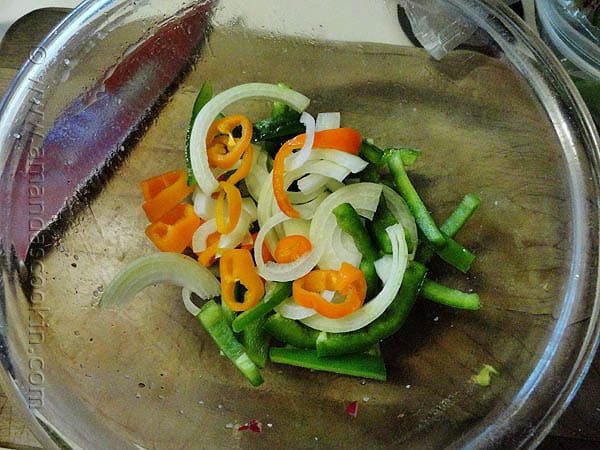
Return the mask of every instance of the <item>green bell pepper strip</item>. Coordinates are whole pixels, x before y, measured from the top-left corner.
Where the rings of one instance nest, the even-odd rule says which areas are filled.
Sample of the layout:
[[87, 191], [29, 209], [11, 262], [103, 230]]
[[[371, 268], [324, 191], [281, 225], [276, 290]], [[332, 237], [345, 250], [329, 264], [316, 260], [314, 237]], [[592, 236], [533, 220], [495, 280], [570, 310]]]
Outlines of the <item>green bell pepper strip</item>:
[[375, 145], [367, 139], [363, 140], [359, 149], [359, 156], [370, 163], [377, 166], [383, 163], [384, 151]]
[[392, 246], [390, 238], [386, 231], [388, 227], [398, 223], [398, 222], [387, 206], [385, 200], [382, 195], [377, 209], [374, 215], [373, 220], [367, 223], [367, 226], [371, 234], [378, 246], [379, 250], [385, 254], [392, 254]]
[[[271, 117], [258, 121], [253, 124], [253, 133], [252, 142], [265, 142], [265, 148], [272, 157], [279, 149], [282, 143], [292, 137], [305, 132], [305, 128], [304, 124], [300, 122], [300, 113], [292, 109], [285, 103], [278, 101], [274, 101], [272, 106]], [[291, 88], [283, 83], [278, 83], [280, 87]]]
[[185, 159], [188, 177], [187, 182], [188, 186], [192, 186], [196, 184], [196, 182], [191, 165], [190, 146], [190, 141], [191, 131], [196, 117], [200, 111], [212, 97], [212, 84], [206, 80], [202, 85], [194, 103], [190, 121], [186, 137], [185, 155]]
[[428, 241], [436, 248], [443, 248], [446, 244], [446, 238], [435, 223], [428, 210], [410, 181], [404, 167], [401, 154], [398, 150], [390, 153], [386, 159], [396, 185], [396, 189], [406, 202], [414, 217], [419, 228]]
[[197, 318], [215, 342], [224, 355], [230, 359], [233, 363], [250, 382], [254, 386], [258, 386], [263, 383], [263, 379], [257, 366], [251, 359], [246, 350], [236, 338], [232, 330], [228, 325], [223, 313], [222, 309], [215, 301], [211, 300], [203, 305], [198, 313]]
[[292, 295], [292, 282], [273, 282], [267, 284], [267, 289], [263, 298], [257, 305], [241, 313], [233, 320], [232, 327], [235, 332], [239, 332], [265, 316], [286, 299]]
[[[456, 235], [480, 205], [480, 199], [474, 194], [466, 194], [457, 207], [440, 227], [441, 232], [452, 238]], [[435, 252], [435, 249], [425, 243], [418, 248], [416, 259], [424, 264], [428, 263]]]
[[274, 338], [283, 343], [299, 348], [316, 348], [317, 339], [321, 332], [307, 327], [295, 320], [282, 317], [278, 312], [266, 318], [264, 325], [265, 330], [271, 334]]
[[420, 151], [415, 149], [409, 148], [398, 148], [392, 147], [394, 148], [385, 148], [384, 153], [383, 160], [386, 161], [389, 156], [393, 153], [399, 153], [401, 157], [404, 166], [409, 166], [413, 165], [421, 153]]
[[269, 355], [272, 362], [296, 366], [321, 371], [326, 371], [341, 374], [384, 381], [386, 380], [386, 369], [383, 359], [379, 356], [368, 354], [354, 354], [339, 356], [320, 357], [314, 349], [301, 349], [290, 347], [274, 347], [270, 349]]
[[221, 305], [223, 316], [228, 326], [231, 327], [232, 323], [236, 316], [236, 312], [230, 309], [225, 302], [221, 301], [220, 305]]
[[380, 166], [384, 164], [391, 153], [399, 152], [401, 156], [403, 164], [406, 166], [410, 166], [414, 163], [421, 152], [418, 150], [410, 148], [390, 148], [382, 149], [373, 144], [372, 139], [364, 139], [361, 144], [359, 151], [359, 156], [369, 162], [371, 165]]
[[470, 218], [475, 211], [479, 206], [481, 202], [477, 195], [473, 194], [466, 194], [457, 207], [440, 227], [441, 231], [451, 237], [453, 237], [464, 225]]
[[464, 273], [468, 272], [475, 257], [475, 255], [453, 239], [449, 237], [444, 233], [442, 233], [446, 240], [446, 245], [442, 248], [438, 248], [434, 249], [435, 253], [446, 262]]
[[380, 172], [380, 170], [376, 164], [369, 163], [359, 174], [360, 181], [365, 182], [382, 183], [382, 178]]
[[361, 218], [351, 204], [344, 203], [339, 205], [332, 211], [336, 218], [337, 223], [340, 228], [351, 236], [357, 248], [362, 255], [362, 259], [359, 267], [365, 277], [367, 285], [367, 291], [366, 298], [369, 299], [374, 297], [379, 290], [379, 279], [376, 272], [374, 262], [378, 259], [379, 255], [377, 250]]
[[413, 261], [408, 265], [399, 291], [395, 298], [382, 315], [365, 327], [355, 331], [346, 333], [321, 333], [316, 340], [316, 349], [319, 356], [328, 356], [362, 352], [397, 332], [403, 325], [415, 302], [428, 269], [424, 265]]
[[[392, 245], [386, 230], [390, 226], [399, 222], [387, 206], [385, 198], [382, 196], [372, 221], [367, 222], [367, 227], [372, 237], [375, 241], [380, 251], [385, 254], [392, 254]], [[412, 241], [408, 233], [405, 233], [405, 238], [409, 254], [412, 253], [417, 243]]]
[[274, 116], [257, 121], [253, 125], [253, 133], [252, 142], [273, 141], [282, 142], [289, 138], [305, 132], [305, 126], [299, 121], [300, 114], [288, 107], [288, 108]]
[[453, 289], [445, 286], [429, 279], [425, 279], [420, 294], [425, 298], [431, 301], [460, 309], [477, 310], [481, 308], [479, 296], [475, 293], [466, 293], [459, 290]]
[[265, 317], [261, 317], [258, 319], [253, 321], [244, 328], [240, 335], [240, 342], [245, 348], [252, 361], [260, 368], [264, 368], [267, 362], [271, 336], [264, 328]]

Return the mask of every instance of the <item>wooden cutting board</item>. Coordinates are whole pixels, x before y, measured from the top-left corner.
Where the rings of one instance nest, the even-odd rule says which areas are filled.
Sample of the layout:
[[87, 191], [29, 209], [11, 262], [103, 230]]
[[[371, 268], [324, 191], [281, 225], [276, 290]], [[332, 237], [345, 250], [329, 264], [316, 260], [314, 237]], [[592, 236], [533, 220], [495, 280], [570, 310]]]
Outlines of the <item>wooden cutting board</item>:
[[[544, 442], [540, 448], [566, 448], [591, 449], [600, 447], [600, 358], [597, 357], [593, 363], [591, 369], [574, 401], [553, 429], [551, 434]], [[0, 96], [4, 93], [20, 67], [42, 39], [52, 28], [55, 24], [67, 14], [69, 10], [52, 8], [35, 11], [22, 18], [10, 28], [0, 46]], [[34, 436], [29, 432], [26, 423], [18, 415], [12, 401], [0, 389], [0, 446], [6, 448], [37, 449], [41, 448]]]

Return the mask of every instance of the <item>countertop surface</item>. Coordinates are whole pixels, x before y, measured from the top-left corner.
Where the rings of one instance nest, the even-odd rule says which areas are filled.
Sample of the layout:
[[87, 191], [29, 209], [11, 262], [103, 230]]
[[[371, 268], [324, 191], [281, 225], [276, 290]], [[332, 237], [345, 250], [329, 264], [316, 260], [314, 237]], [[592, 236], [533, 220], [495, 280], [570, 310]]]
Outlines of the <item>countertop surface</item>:
[[[579, 390], [572, 402], [540, 447], [544, 449], [593, 449], [600, 448], [600, 357], [597, 356]], [[0, 97], [2, 96], [29, 53], [48, 32], [69, 10], [65, 8], [44, 8], [30, 13], [20, 19], [11, 27], [1, 31], [6, 34], [0, 46]], [[24, 422], [18, 416], [10, 398], [0, 390], [0, 448], [37, 449], [41, 447]], [[52, 5], [52, 1], [47, 4], [42, 6]]]

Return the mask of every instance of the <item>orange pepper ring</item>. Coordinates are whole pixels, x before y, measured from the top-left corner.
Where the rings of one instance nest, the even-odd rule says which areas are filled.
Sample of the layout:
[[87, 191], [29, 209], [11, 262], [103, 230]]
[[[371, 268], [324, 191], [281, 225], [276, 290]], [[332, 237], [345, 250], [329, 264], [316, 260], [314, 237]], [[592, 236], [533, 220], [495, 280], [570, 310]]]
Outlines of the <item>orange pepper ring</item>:
[[[244, 151], [250, 146], [252, 135], [252, 124], [247, 117], [238, 114], [215, 120], [208, 129], [206, 145], [208, 159], [210, 165], [226, 169], [231, 168], [241, 157]], [[243, 127], [241, 137], [237, 139], [233, 138], [232, 133], [234, 129], [239, 126]], [[223, 143], [223, 139], [216, 139], [221, 135], [228, 135], [227, 141]], [[218, 152], [218, 149], [226, 149], [225, 153]], [[218, 146], [213, 146], [214, 140], [217, 140]]]
[[[221, 289], [222, 299], [229, 308], [234, 311], [244, 311], [256, 305], [264, 295], [264, 282], [257, 273], [250, 251], [245, 249], [233, 249], [225, 252], [221, 257], [220, 261]], [[241, 283], [246, 289], [243, 302], [239, 302], [235, 297], [235, 286], [237, 282]]]
[[236, 184], [247, 176], [252, 166], [253, 154], [253, 149], [250, 144], [245, 151], [242, 157], [241, 164], [238, 168], [234, 173], [230, 175], [227, 181], [232, 184]]
[[277, 203], [282, 212], [288, 216], [294, 218], [300, 218], [300, 215], [294, 207], [288, 197], [285, 187], [284, 174], [285, 176], [285, 159], [295, 150], [301, 148], [305, 140], [293, 138], [283, 144], [277, 153], [274, 160], [272, 174], [272, 181], [274, 193]]
[[[364, 302], [366, 294], [366, 282], [364, 276], [360, 270], [344, 262], [340, 271], [330, 270], [316, 270], [293, 282], [293, 298], [297, 304], [313, 309], [325, 317], [332, 318], [341, 318], [359, 309]], [[344, 302], [339, 303], [328, 302], [319, 293], [325, 290], [334, 290], [345, 296]]]
[[273, 257], [277, 263], [289, 263], [296, 260], [312, 250], [312, 245], [309, 239], [302, 235], [298, 234], [286, 236], [279, 240], [275, 248]]

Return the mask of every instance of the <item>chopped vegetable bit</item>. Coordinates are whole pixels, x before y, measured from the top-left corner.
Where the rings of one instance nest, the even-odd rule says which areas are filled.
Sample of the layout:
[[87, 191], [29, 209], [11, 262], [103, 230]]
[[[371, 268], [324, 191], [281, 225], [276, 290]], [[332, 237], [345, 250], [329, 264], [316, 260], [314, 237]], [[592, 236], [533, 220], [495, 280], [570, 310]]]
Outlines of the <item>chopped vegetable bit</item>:
[[499, 376], [500, 374], [493, 366], [485, 364], [477, 375], [473, 375], [471, 378], [472, 381], [480, 386], [484, 387], [488, 387], [491, 383], [491, 375]]
[[238, 431], [249, 431], [257, 433], [262, 431], [262, 426], [261, 422], [257, 421], [256, 419], [252, 419], [250, 422], [243, 425], [238, 428]]
[[346, 409], [346, 413], [352, 417], [354, 418], [357, 417], [358, 409], [358, 402], [356, 401], [354, 401], [347, 405]]

